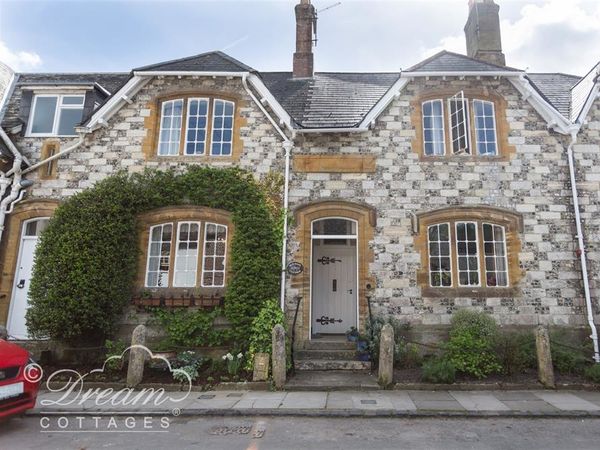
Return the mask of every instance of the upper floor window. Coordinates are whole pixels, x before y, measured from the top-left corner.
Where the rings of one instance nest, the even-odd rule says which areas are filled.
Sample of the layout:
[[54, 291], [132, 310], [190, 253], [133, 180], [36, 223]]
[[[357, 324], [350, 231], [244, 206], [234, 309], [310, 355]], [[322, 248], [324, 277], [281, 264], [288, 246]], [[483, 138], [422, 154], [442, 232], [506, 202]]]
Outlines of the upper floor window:
[[234, 125], [235, 103], [227, 100], [199, 97], [187, 97], [162, 102], [158, 143], [158, 156], [175, 156], [179, 155], [194, 156], [208, 155], [215, 156], [228, 156], [232, 155]]
[[195, 287], [199, 285], [203, 287], [221, 287], [225, 286], [226, 262], [226, 255], [228, 226], [209, 222], [189, 221], [176, 222], [160, 224], [150, 227], [147, 254], [145, 283], [146, 287]]
[[35, 95], [33, 102], [28, 134], [32, 136], [71, 136], [76, 135], [75, 129], [82, 121], [85, 95], [57, 94], [44, 94], [42, 95]]
[[[490, 101], [475, 99], [470, 100], [464, 96], [462, 91], [449, 98], [428, 100], [422, 103], [423, 147], [425, 156], [443, 156], [447, 154], [462, 155], [494, 156], [498, 155], [498, 146], [494, 103]], [[445, 122], [448, 129], [447, 134], [445, 128]]]

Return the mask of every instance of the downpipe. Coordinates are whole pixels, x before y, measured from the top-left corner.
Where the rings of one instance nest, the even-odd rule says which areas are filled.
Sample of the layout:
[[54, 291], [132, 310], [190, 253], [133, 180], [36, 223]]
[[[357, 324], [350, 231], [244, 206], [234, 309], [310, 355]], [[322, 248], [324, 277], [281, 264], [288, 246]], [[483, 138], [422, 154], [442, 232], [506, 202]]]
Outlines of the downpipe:
[[594, 322], [592, 302], [591, 298], [588, 275], [585, 244], [584, 242], [580, 211], [577, 187], [576, 180], [573, 147], [577, 140], [576, 132], [571, 135], [571, 142], [568, 147], [567, 152], [574, 209], [580, 260], [584, 289], [587, 313], [587, 318], [591, 331], [591, 338], [593, 342], [594, 352], [594, 361], [600, 364], [600, 353], [599, 349], [597, 328]]

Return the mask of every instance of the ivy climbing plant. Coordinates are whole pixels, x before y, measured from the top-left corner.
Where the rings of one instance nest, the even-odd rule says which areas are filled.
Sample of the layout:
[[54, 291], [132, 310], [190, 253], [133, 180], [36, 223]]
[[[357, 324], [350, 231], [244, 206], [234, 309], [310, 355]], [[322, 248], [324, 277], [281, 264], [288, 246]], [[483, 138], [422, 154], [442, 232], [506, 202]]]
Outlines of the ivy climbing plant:
[[233, 337], [242, 344], [247, 340], [252, 321], [266, 300], [277, 296], [279, 288], [280, 233], [263, 191], [250, 173], [236, 168], [222, 169], [193, 166], [183, 173], [168, 171], [147, 171], [141, 174], [117, 174], [70, 198], [60, 205], [39, 242], [30, 290], [31, 306], [27, 314], [27, 324], [34, 337], [48, 337], [65, 341], [101, 342], [115, 331], [117, 322], [133, 292], [138, 254], [136, 218], [140, 213], [165, 206], [194, 205], [231, 211], [235, 231], [231, 246], [230, 268], [233, 275], [226, 289], [224, 312], [231, 325]]

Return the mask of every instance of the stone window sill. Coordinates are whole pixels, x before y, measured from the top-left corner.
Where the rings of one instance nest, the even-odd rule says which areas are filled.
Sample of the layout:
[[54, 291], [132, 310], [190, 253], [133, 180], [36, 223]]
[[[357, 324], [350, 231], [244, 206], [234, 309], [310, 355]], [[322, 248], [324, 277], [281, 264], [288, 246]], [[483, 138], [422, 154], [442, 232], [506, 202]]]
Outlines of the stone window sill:
[[454, 288], [423, 287], [422, 290], [422, 297], [439, 298], [455, 298], [462, 297], [485, 298], [516, 297], [519, 291], [517, 287], [488, 287], [466, 288], [468, 287]]

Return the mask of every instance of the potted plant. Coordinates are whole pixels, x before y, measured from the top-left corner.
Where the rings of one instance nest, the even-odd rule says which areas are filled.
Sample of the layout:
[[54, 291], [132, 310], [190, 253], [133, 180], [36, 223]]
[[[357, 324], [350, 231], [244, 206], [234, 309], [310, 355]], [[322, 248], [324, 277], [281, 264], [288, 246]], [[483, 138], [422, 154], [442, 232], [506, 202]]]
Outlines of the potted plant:
[[368, 339], [367, 337], [363, 335], [359, 335], [356, 340], [357, 344], [357, 351], [359, 352], [363, 352], [367, 351], [368, 347]]
[[370, 353], [367, 351], [358, 351], [357, 354], [357, 358], [359, 361], [363, 361], [366, 362], [370, 361]]
[[359, 333], [356, 327], [352, 326], [349, 330], [346, 331], [346, 336], [349, 342], [355, 342], [358, 340], [359, 334]]

